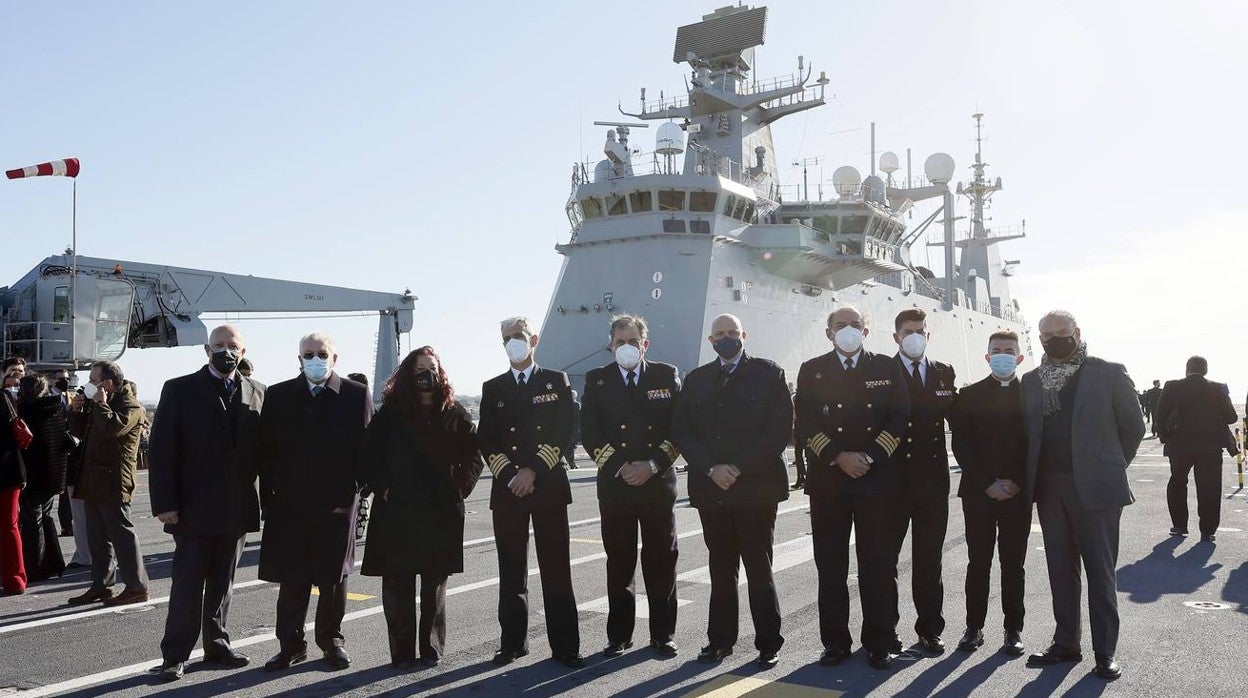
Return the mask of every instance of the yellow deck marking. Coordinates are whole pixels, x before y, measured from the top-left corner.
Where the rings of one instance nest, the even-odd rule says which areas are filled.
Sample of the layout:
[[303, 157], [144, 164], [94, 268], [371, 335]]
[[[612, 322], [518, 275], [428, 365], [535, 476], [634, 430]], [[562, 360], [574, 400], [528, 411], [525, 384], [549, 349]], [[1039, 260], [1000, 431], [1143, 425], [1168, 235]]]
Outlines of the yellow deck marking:
[[[364, 601], [376, 598], [375, 596], [357, 593], [349, 592], [347, 594], [347, 599], [353, 601]], [[319, 595], [319, 589], [314, 586], [311, 591], [312, 595]]]
[[727, 674], [713, 680], [684, 695], [688, 698], [736, 698], [744, 696], [751, 698], [833, 698], [842, 696], [844, 692], [834, 690], [777, 681], [771, 681], [756, 677], [746, 677]]

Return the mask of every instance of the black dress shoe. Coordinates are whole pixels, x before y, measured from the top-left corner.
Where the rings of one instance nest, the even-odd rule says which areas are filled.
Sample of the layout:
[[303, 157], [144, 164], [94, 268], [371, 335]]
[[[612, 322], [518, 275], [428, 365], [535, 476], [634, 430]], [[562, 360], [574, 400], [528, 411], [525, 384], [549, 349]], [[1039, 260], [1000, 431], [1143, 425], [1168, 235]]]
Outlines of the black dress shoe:
[[968, 628], [960, 640], [957, 647], [959, 651], [966, 652], [973, 652], [979, 648], [984, 644], [984, 637], [981, 629], [974, 628]]
[[943, 655], [946, 650], [945, 642], [938, 636], [919, 636], [919, 644], [922, 649], [929, 654], [936, 656]]
[[795, 491], [804, 488], [805, 484], [804, 480], [799, 479], [791, 485], [790, 489]]
[[1216, 542], [1216, 535], [1212, 534], [1202, 534], [1201, 539], [1202, 542]]
[[1078, 662], [1082, 660], [1081, 651], [1077, 648], [1068, 648], [1054, 644], [1041, 653], [1033, 654], [1028, 657], [1027, 665], [1032, 667], [1053, 665], [1064, 662]]
[[825, 648], [822, 653], [818, 663], [824, 666], [835, 666], [840, 664], [846, 659], [851, 656], [850, 650], [835, 648]]
[[84, 605], [99, 602], [103, 602], [112, 599], [114, 594], [111, 588], [104, 587], [98, 588], [89, 588], [86, 592], [68, 599], [67, 603], [72, 606]]
[[1182, 528], [1175, 526], [1170, 529], [1170, 536], [1184, 536], [1188, 535], [1188, 531], [1186, 528]]
[[178, 680], [183, 677], [185, 670], [185, 666], [184, 662], [165, 662], [152, 668], [150, 672], [157, 674], [159, 679], [166, 682], [170, 682]]
[[250, 662], [249, 656], [229, 650], [204, 654], [203, 661], [207, 663], [216, 664], [232, 668], [241, 668], [247, 666]]
[[500, 649], [494, 656], [492, 660], [494, 664], [502, 666], [511, 664], [518, 659], [529, 654], [529, 649], [510, 650], [506, 649]]
[[1121, 667], [1116, 662], [1112, 656], [1097, 654], [1095, 658], [1096, 664], [1094, 671], [1095, 675], [1103, 679], [1112, 681], [1120, 677], [1122, 673]]
[[731, 655], [734, 650], [730, 647], [717, 647], [708, 645], [701, 650], [696, 659], [700, 662], [707, 663], [718, 662]]
[[279, 653], [266, 662], [264, 667], [265, 671], [276, 671], [288, 669], [295, 664], [305, 661], [307, 658], [306, 649], [294, 651], [279, 651]]
[[399, 671], [412, 671], [417, 665], [417, 660], [413, 658], [406, 658], [408, 659], [394, 660], [392, 658], [391, 667]]
[[418, 661], [420, 664], [426, 668], [432, 668], [437, 667], [440, 663], [440, 658], [436, 656], [421, 656]]
[[1025, 655], [1025, 648], [1021, 640], [1020, 632], [1007, 630], [1004, 634], [1004, 641], [1000, 651], [1008, 656], [1017, 657]]
[[677, 647], [674, 641], [669, 639], [664, 641], [651, 640], [650, 648], [665, 657], [676, 657], [678, 652]]
[[633, 648], [633, 642], [629, 640], [630, 641], [610, 643], [605, 647], [602, 653], [604, 657], [611, 658], [620, 656], [627, 650]]
[[890, 652], [882, 651], [884, 652], [869, 652], [869, 665], [873, 668], [881, 670], [891, 669], [897, 657], [898, 656]]
[[583, 656], [578, 653], [563, 655], [554, 655], [552, 659], [570, 668], [579, 669], [586, 666], [586, 661]]
[[775, 667], [778, 662], [778, 652], [769, 650], [767, 651], [760, 651], [756, 661], [757, 666], [762, 669], [769, 669]]
[[339, 671], [344, 670], [350, 667], [351, 663], [349, 656], [343, 647], [333, 647], [332, 649], [324, 651], [323, 657], [333, 670]]

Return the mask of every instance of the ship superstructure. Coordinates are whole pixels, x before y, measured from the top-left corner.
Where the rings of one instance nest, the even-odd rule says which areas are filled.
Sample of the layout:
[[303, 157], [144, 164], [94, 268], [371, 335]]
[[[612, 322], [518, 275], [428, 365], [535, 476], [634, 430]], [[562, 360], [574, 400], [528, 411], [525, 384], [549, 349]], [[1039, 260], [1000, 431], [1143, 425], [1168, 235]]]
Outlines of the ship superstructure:
[[[781, 187], [770, 124], [786, 116], [824, 105], [827, 76], [816, 77], [800, 56], [796, 75], [760, 82], [751, 77], [755, 49], [764, 43], [767, 8], [725, 7], [678, 29], [673, 61], [688, 64], [687, 95], [648, 101], [642, 89], [640, 110], [622, 113], [634, 122], [595, 122], [608, 127], [602, 162], [574, 166], [568, 210], [571, 240], [555, 247], [565, 258], [541, 331], [540, 363], [567, 372], [578, 387], [586, 371], [610, 361], [607, 332], [611, 314], [630, 312], [644, 315], [650, 324], [651, 358], [675, 363], [683, 372], [711, 359], [714, 353], [705, 338], [710, 320], [723, 312], [740, 316], [747, 332], [746, 351], [778, 361], [793, 377], [802, 361], [831, 349], [824, 333], [828, 313], [843, 305], [856, 305], [869, 316], [872, 328], [866, 348], [892, 355], [892, 318], [907, 307], [927, 310], [932, 357], [952, 364], [965, 383], [983, 376], [987, 337], [999, 328], [1018, 331], [1030, 355], [1023, 319], [1007, 288], [1013, 262], [1003, 262], [996, 244], [1022, 235], [1020, 230], [997, 231], [985, 225], [984, 209], [1002, 182], [989, 180], [978, 149], [970, 185], [953, 185], [954, 161], [942, 152], [928, 156], [920, 182], [893, 183], [899, 160], [892, 152], [880, 156], [880, 171], [863, 178], [853, 167], [841, 167], [832, 175], [836, 198], [810, 200], [808, 190]], [[910, 250], [938, 222], [945, 259], [943, 277], [916, 265]], [[643, 154], [629, 145], [633, 130], [658, 122], [654, 152]], [[971, 200], [970, 228], [960, 236], [955, 229], [955, 198], [960, 194]], [[913, 206], [929, 199], [941, 205], [912, 231], [906, 221]]]

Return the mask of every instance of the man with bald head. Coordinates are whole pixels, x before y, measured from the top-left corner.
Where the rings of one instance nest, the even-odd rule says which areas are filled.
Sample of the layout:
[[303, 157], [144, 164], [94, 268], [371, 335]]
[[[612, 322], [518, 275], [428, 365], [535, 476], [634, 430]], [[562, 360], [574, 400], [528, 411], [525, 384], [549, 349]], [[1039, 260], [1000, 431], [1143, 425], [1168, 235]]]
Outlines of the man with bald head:
[[671, 435], [688, 464], [688, 491], [692, 506], [698, 509], [709, 554], [711, 594], [707, 645], [698, 656], [701, 662], [718, 662], [731, 654], [738, 635], [738, 567], [743, 564], [747, 575], [749, 603], [754, 624], [758, 666], [765, 669], [775, 666], [782, 643], [780, 609], [771, 568], [774, 527], [778, 503], [788, 498], [787, 468], [782, 456], [792, 436], [793, 405], [783, 370], [773, 362], [748, 355], [743, 349], [747, 335], [739, 318], [723, 314], [713, 321], [708, 341], [717, 356], [689, 373], [676, 406]]
[[1122, 675], [1115, 656], [1119, 627], [1116, 578], [1121, 508], [1135, 501], [1125, 473], [1146, 431], [1135, 388], [1124, 367], [1089, 355], [1074, 317], [1068, 312], [1055, 309], [1041, 318], [1038, 330], [1045, 354], [1039, 368], [1022, 377], [1023, 410], [1028, 440], [1026, 501], [1035, 501], [1043, 535], [1056, 627], [1052, 645], [1046, 651], [1029, 656], [1028, 664], [1036, 667], [1081, 660], [1080, 567], [1086, 569], [1090, 623], [1096, 675], [1110, 681]]
[[829, 314], [825, 333], [834, 349], [801, 365], [795, 399], [798, 427], [809, 453], [806, 491], [810, 498], [812, 534], [819, 589], [818, 600], [821, 639], [824, 649], [819, 661], [824, 666], [838, 665], [851, 655], [848, 582], [850, 535], [853, 530], [858, 566], [858, 585], [863, 611], [861, 643], [867, 649], [870, 666], [880, 670], [891, 668], [901, 647], [896, 629], [898, 620], [897, 562], [907, 523], [902, 469], [912, 463], [894, 457], [907, 433], [911, 411], [910, 393], [900, 363], [889, 356], [866, 351], [863, 341], [871, 331], [859, 309], [846, 305]]
[[169, 607], [161, 647], [163, 663], [152, 670], [166, 681], [181, 679], [185, 664], [203, 628], [204, 662], [235, 668], [247, 665], [249, 658], [232, 650], [226, 626], [234, 577], [247, 532], [259, 531], [260, 509], [256, 487], [260, 416], [266, 386], [241, 375], [237, 368], [247, 349], [241, 332], [231, 324], [214, 328], [204, 349], [209, 362], [194, 373], [165, 382], [150, 435], [149, 464], [151, 509], [175, 540]]

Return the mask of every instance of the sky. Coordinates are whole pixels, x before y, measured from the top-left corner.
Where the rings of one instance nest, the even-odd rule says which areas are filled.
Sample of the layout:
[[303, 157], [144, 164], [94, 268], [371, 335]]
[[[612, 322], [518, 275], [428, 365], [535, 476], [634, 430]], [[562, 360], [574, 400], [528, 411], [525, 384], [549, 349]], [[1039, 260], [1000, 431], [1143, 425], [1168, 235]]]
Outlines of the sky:
[[[553, 247], [570, 235], [564, 211], [572, 162], [600, 160], [604, 132], [591, 121], [619, 119], [617, 104], [634, 108], [642, 85], [653, 96], [681, 93], [686, 68], [670, 62], [676, 26], [697, 21], [719, 3], [674, 0], [430, 3], [297, 1], [189, 3], [0, 2], [0, 164], [4, 169], [78, 156], [79, 253], [391, 292], [410, 288], [418, 298], [411, 347], [434, 345], [460, 393], [478, 394], [480, 382], [506, 369], [497, 320], [518, 313], [543, 318], [562, 260]], [[1026, 221], [1028, 237], [1003, 247], [1003, 257], [1021, 260], [1011, 288], [1032, 325], [1052, 307], [1075, 313], [1091, 353], [1125, 364], [1138, 385], [1182, 376], [1184, 359], [1199, 352], [1210, 360], [1210, 378], [1229, 383], [1237, 402], [1248, 388], [1248, 371], [1239, 359], [1247, 343], [1243, 265], [1248, 257], [1248, 178], [1237, 164], [1248, 161], [1242, 67], [1248, 63], [1248, 3], [1199, 0], [1172, 2], [965, 0], [855, 3], [774, 0], [755, 68], [760, 79], [794, 73], [798, 56], [830, 78], [828, 105], [781, 121], [773, 130], [781, 163], [819, 157], [818, 176], [826, 180], [840, 163], [869, 169], [869, 123], [877, 123], [878, 151], [912, 149], [916, 170], [932, 151], [951, 152], [965, 180], [974, 150], [972, 112], [985, 112], [985, 159], [1005, 184], [991, 212], [994, 226]], [[62, 177], [0, 182], [0, 285], [11, 283], [70, 242], [70, 182]], [[341, 371], [372, 371], [375, 318], [241, 320], [260, 380], [274, 382], [297, 375], [297, 339], [315, 329], [338, 338]], [[163, 381], [202, 365], [201, 348], [129, 350], [120, 362], [150, 399]], [[785, 184], [800, 182], [800, 168], [784, 167]]]

